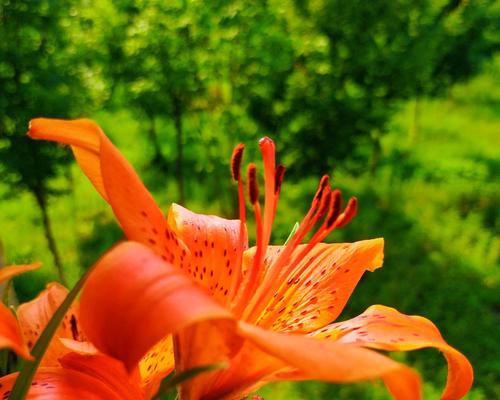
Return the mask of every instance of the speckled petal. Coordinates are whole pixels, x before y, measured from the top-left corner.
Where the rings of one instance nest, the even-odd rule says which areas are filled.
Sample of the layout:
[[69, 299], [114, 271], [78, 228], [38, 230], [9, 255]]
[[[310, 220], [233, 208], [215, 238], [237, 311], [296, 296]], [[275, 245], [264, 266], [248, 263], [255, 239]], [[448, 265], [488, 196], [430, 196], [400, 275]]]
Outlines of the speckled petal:
[[418, 316], [410, 316], [403, 314], [392, 308], [379, 305], [375, 305], [370, 307], [362, 314], [350, 320], [330, 325], [316, 332], [315, 336], [328, 339], [335, 340], [341, 343], [356, 343], [368, 347], [380, 350], [393, 351], [407, 351], [430, 347], [434, 347], [442, 351], [448, 363], [449, 371], [446, 387], [442, 396], [443, 400], [461, 399], [469, 390], [473, 380], [473, 371], [471, 365], [465, 356], [445, 342], [436, 326], [428, 319]]

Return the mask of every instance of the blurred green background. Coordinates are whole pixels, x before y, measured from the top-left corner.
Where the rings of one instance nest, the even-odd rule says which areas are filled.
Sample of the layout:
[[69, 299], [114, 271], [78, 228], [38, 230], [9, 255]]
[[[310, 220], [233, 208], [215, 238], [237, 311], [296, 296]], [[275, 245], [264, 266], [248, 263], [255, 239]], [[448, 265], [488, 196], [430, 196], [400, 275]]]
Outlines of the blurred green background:
[[[332, 174], [336, 186], [360, 199], [360, 214], [347, 228], [332, 235], [331, 241], [350, 241], [380, 236], [386, 239], [385, 268], [364, 277], [340, 319], [350, 317], [377, 303], [391, 305], [406, 313], [423, 315], [435, 321], [446, 339], [469, 357], [475, 368], [476, 380], [469, 399], [500, 399], [499, 197], [500, 149], [500, 2], [492, 0], [375, 0], [185, 1], [77, 0], [0, 0], [0, 263], [44, 262], [43, 270], [15, 279], [15, 289], [21, 301], [34, 297], [61, 270], [70, 284], [122, 235], [109, 210], [74, 163], [69, 151], [53, 144], [30, 141], [25, 135], [29, 119], [36, 116], [67, 117], [87, 116], [96, 119], [138, 171], [165, 210], [172, 201], [180, 202], [196, 211], [236, 216], [235, 189], [230, 179], [228, 161], [234, 144], [245, 141], [250, 159], [258, 159], [257, 138], [267, 134], [276, 140], [280, 159], [288, 168], [272, 239], [280, 244], [305, 212], [321, 173]], [[261, 392], [268, 399], [388, 399], [384, 389], [378, 384], [339, 386], [308, 382], [271, 385]], [[415, 367], [425, 376], [426, 398], [437, 399], [445, 381], [446, 363], [436, 350], [394, 355]]]

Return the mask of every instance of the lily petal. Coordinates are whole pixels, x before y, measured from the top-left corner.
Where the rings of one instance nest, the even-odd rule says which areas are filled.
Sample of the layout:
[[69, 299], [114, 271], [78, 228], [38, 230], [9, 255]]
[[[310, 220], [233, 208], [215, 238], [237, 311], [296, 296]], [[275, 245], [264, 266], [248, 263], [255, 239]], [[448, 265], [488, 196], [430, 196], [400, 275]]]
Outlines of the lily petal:
[[[7, 307], [0, 303], [0, 348], [10, 348], [23, 358], [27, 359], [31, 359], [31, 356], [28, 347], [23, 339], [18, 322], [11, 311]], [[6, 281], [17, 275], [39, 268], [41, 264], [39, 263], [33, 263], [35, 264], [23, 265], [13, 265], [0, 268], [0, 282]]]
[[375, 305], [368, 308], [364, 313], [350, 320], [329, 325], [315, 333], [316, 337], [330, 338], [342, 343], [355, 343], [376, 349], [391, 351], [407, 351], [430, 347], [434, 347], [442, 351], [448, 363], [449, 371], [446, 387], [442, 396], [443, 400], [461, 399], [469, 390], [473, 381], [473, 369], [466, 357], [445, 342], [436, 326], [428, 319], [418, 316], [410, 316], [400, 313], [396, 309], [380, 305]]
[[9, 309], [2, 304], [0, 304], [0, 348], [10, 348], [23, 358], [28, 359], [32, 359], [28, 348], [23, 340], [17, 320]]
[[171, 372], [174, 370], [175, 362], [172, 336], [168, 335], [149, 350], [139, 363], [139, 369], [143, 390], [148, 398], [157, 392], [162, 380]]
[[287, 364], [263, 351], [250, 341], [246, 340], [236, 355], [230, 359], [229, 368], [220, 370], [201, 383], [188, 381], [184, 386], [197, 386], [197, 391], [192, 390], [199, 398], [204, 400], [213, 399], [238, 400], [255, 391], [263, 385], [274, 380], [276, 372], [287, 368]]
[[[35, 299], [29, 302], [21, 304], [18, 308], [17, 313], [20, 327], [25, 341], [30, 349], [34, 346], [38, 338], [53, 315], [68, 294], [68, 290], [58, 283], [50, 283], [45, 290], [40, 293]], [[77, 341], [86, 342], [86, 339], [81, 329], [79, 322], [79, 307], [78, 303], [74, 303], [69, 309], [57, 331], [53, 340], [47, 350], [42, 361], [42, 366], [58, 366], [60, 357], [71, 351], [59, 338], [71, 339]]]
[[102, 196], [111, 206], [116, 217], [128, 238], [142, 243], [153, 249], [157, 254], [172, 263], [177, 262], [185, 247], [177, 238], [174, 232], [170, 229], [162, 212], [132, 167], [106, 136], [95, 122], [86, 119], [74, 120], [67, 120], [39, 118], [31, 120], [28, 135], [33, 138], [50, 140], [65, 144], [71, 145], [76, 158], [81, 168]]
[[412, 400], [421, 399], [420, 379], [417, 374], [411, 369], [391, 359], [376, 352], [351, 344], [336, 343], [332, 341], [320, 340], [305, 336], [272, 332], [240, 321], [238, 325], [238, 332], [251, 341], [262, 350], [286, 363], [297, 370], [294, 374], [287, 373], [285, 378], [306, 379], [318, 379], [331, 382], [351, 382], [382, 378], [390, 391], [396, 399]]
[[[95, 356], [82, 356], [74, 352], [65, 356], [61, 360], [62, 367], [41, 367], [37, 374], [25, 399], [32, 400], [100, 400], [139, 400], [144, 399], [137, 382], [130, 378], [121, 363], [106, 356], [101, 355]], [[18, 374], [16, 373], [0, 378], [0, 398], [7, 399], [13, 386]]]
[[231, 313], [218, 304], [186, 275], [170, 264], [165, 262], [145, 246], [132, 242], [125, 242], [115, 247], [100, 260], [84, 286], [81, 298], [81, 315], [82, 325], [91, 342], [101, 351], [124, 362], [128, 371], [132, 371], [137, 364], [152, 347], [168, 335], [200, 322], [211, 320], [224, 320], [233, 325]]
[[34, 264], [16, 265], [11, 265], [0, 268], [0, 283], [8, 280], [14, 277], [23, 273], [31, 271], [37, 269], [41, 266], [41, 263], [32, 263]]
[[[325, 325], [338, 317], [357, 284], [366, 270], [372, 271], [382, 266], [384, 240], [380, 238], [351, 243], [319, 244], [314, 247], [304, 259], [300, 261], [286, 281], [262, 311], [256, 321], [257, 325], [284, 332], [309, 332]], [[271, 246], [266, 257], [267, 266], [279, 256], [282, 246]], [[251, 265], [251, 256], [245, 254], [245, 265]], [[305, 245], [301, 245], [294, 251], [299, 255]]]
[[[192, 255], [191, 264], [184, 269], [191, 275], [193, 279], [208, 290], [216, 300], [225, 305], [229, 304], [229, 294], [231, 287], [236, 285], [235, 279], [240, 275], [239, 267], [242, 255], [247, 246], [246, 231], [244, 233], [244, 243], [240, 243], [240, 220], [229, 220], [211, 215], [197, 214], [177, 204], [173, 204], [168, 215], [168, 223], [188, 247]], [[183, 265], [181, 260], [181, 270]]]

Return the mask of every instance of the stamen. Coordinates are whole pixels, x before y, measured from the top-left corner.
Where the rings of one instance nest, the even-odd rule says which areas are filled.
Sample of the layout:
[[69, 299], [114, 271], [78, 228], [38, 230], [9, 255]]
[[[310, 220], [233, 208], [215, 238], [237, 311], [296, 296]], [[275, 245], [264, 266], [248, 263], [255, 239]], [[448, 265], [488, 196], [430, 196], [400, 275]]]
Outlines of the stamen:
[[342, 199], [340, 190], [336, 189], [332, 191], [332, 205], [330, 209], [329, 213], [326, 219], [326, 228], [329, 229], [335, 222], [339, 216], [341, 208]]
[[[308, 264], [307, 263], [298, 269], [301, 262], [305, 259], [307, 255], [315, 246], [326, 238], [335, 228], [339, 228], [344, 226], [355, 216], [357, 207], [357, 201], [354, 197], [350, 199], [343, 213], [339, 217], [341, 200], [341, 192], [337, 189], [331, 192], [330, 208], [327, 216], [323, 224], [313, 236], [309, 242], [301, 252], [293, 257], [283, 271], [283, 276], [293, 276], [299, 279], [307, 279]], [[264, 328], [268, 327], [274, 322], [275, 313], [271, 313], [258, 323]], [[279, 290], [277, 298], [281, 296], [283, 291], [292, 290], [289, 294], [295, 292], [297, 288], [286, 288], [276, 289]], [[275, 304], [274, 303], [270, 305], [271, 310]], [[277, 281], [281, 282], [280, 277]]]
[[247, 174], [247, 182], [250, 201], [253, 207], [256, 223], [257, 232], [256, 243], [256, 249], [252, 266], [251, 265], [242, 280], [239, 292], [235, 298], [232, 307], [234, 313], [238, 318], [248, 303], [248, 300], [255, 291], [261, 278], [265, 246], [264, 244], [262, 215], [260, 207], [256, 165], [252, 163], [248, 165]]
[[356, 214], [357, 212], [357, 198], [352, 196], [349, 200], [347, 205], [344, 211], [339, 217], [335, 225], [335, 227], [339, 228], [344, 226], [348, 224]]
[[244, 149], [244, 145], [240, 143], [235, 148], [232, 155], [231, 160], [231, 169], [232, 175], [234, 180], [237, 181], [240, 179], [240, 172], [242, 160]]
[[286, 169], [283, 165], [278, 165], [276, 169], [275, 178], [274, 193], [275, 195], [279, 195], [284, 177]]
[[254, 205], [258, 202], [259, 196], [259, 191], [256, 172], [256, 165], [252, 163], [248, 165], [247, 176], [249, 177], [247, 182], [250, 202], [253, 206]]
[[271, 233], [279, 196], [275, 196], [276, 190], [276, 178], [275, 155], [275, 145], [271, 138], [265, 137], [259, 141], [259, 146], [262, 156], [264, 171], [264, 186], [265, 190], [263, 228], [263, 235], [262, 242], [263, 246], [262, 253], [264, 257], [271, 237]]
[[325, 187], [329, 186], [329, 176], [327, 175], [323, 175], [320, 181], [318, 189], [315, 195], [315, 200], [319, 200], [322, 196], [323, 191], [325, 188]]
[[324, 194], [320, 202], [319, 208], [317, 213], [314, 218], [315, 222], [321, 219], [331, 207], [332, 193], [332, 191], [328, 188], [323, 192]]
[[[238, 185], [238, 194], [239, 212], [240, 226], [239, 239], [238, 243], [240, 251], [238, 252], [239, 256], [238, 255], [237, 265], [241, 265], [243, 253], [247, 246], [246, 239], [246, 209], [243, 184], [241, 174], [241, 167], [244, 150], [244, 144], [238, 144], [235, 148], [231, 160], [231, 169], [232, 175]], [[232, 300], [239, 285], [241, 280], [241, 269], [236, 267], [229, 286], [229, 293], [228, 298]]]
[[281, 191], [282, 184], [284, 177], [286, 169], [283, 165], [279, 165], [278, 166], [275, 173], [275, 186], [273, 214], [273, 219], [276, 214], [277, 207], [279, 198]]
[[256, 313], [260, 312], [263, 304], [268, 301], [274, 291], [282, 280], [285, 272], [282, 267], [285, 266], [295, 249], [301, 242], [310, 230], [318, 220], [318, 212], [321, 207], [325, 193], [330, 193], [329, 188], [325, 190], [329, 184], [329, 177], [326, 175], [321, 178], [319, 185], [308, 212], [299, 225], [297, 230], [276, 260], [267, 270], [268, 274], [263, 282], [265, 283], [258, 287], [257, 291], [252, 298], [250, 304], [245, 308], [243, 318], [250, 321], [257, 317]]

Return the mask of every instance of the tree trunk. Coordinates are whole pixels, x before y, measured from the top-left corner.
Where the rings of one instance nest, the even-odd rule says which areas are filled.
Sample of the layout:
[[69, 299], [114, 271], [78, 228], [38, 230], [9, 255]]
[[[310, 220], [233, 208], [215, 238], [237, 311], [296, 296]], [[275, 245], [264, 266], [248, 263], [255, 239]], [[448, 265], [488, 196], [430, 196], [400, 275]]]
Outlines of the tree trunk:
[[178, 98], [174, 97], [173, 102], [173, 116], [176, 134], [177, 148], [176, 171], [179, 194], [179, 204], [183, 205], [185, 202], [185, 198], [183, 170], [183, 138], [182, 115], [181, 102]]
[[32, 191], [41, 212], [43, 225], [44, 229], [44, 233], [57, 270], [59, 278], [62, 284], [66, 285], [67, 284], [63, 269], [61, 260], [53, 234], [51, 223], [48, 213], [47, 202], [46, 195], [42, 189], [38, 188], [34, 188]]
[[149, 122], [149, 127], [147, 131], [150, 141], [153, 146], [154, 154], [152, 162], [155, 165], [165, 172], [167, 172], [167, 163], [161, 151], [161, 147], [158, 138], [156, 129], [155, 118], [152, 114], [147, 114]]

